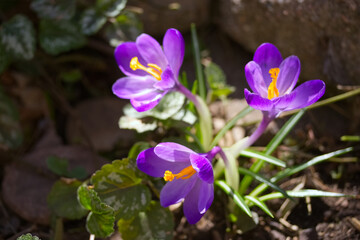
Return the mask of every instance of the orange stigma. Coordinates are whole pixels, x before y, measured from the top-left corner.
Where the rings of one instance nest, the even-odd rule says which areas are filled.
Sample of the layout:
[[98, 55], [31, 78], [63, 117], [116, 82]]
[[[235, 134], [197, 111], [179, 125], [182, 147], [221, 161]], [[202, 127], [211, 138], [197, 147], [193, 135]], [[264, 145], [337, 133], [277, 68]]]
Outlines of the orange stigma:
[[171, 171], [167, 170], [165, 171], [164, 176], [164, 180], [167, 181], [173, 181], [174, 178], [179, 179], [179, 178], [183, 179], [187, 179], [189, 178], [196, 173], [196, 171], [191, 165], [185, 168], [177, 174], [173, 174]]
[[269, 86], [268, 89], [268, 99], [270, 99], [270, 100], [275, 97], [277, 97], [279, 96], [279, 92], [276, 86], [277, 79], [279, 74], [280, 70], [279, 68], [272, 68], [269, 70], [270, 76], [271, 74], [272, 81]]
[[134, 71], [138, 69], [142, 70], [150, 74], [158, 80], [160, 81], [161, 79], [162, 70], [161, 69], [158, 65], [149, 63], [148, 66], [148, 67], [143, 66], [138, 60], [138, 57], [133, 57], [130, 62], [130, 68]]

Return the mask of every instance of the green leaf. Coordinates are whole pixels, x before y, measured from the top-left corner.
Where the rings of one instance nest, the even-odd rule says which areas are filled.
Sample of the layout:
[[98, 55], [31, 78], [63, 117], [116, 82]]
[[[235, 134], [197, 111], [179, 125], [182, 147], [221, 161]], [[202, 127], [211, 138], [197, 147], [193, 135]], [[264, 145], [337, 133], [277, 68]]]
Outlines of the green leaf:
[[113, 213], [112, 209], [109, 208], [109, 212], [106, 214], [97, 214], [93, 212], [90, 212], [88, 216], [86, 221], [86, 225], [87, 231], [93, 234], [97, 237], [104, 238], [110, 236], [114, 231], [114, 227], [115, 217]]
[[134, 164], [130, 163], [128, 159], [116, 160], [109, 164], [104, 165], [103, 167], [92, 176], [91, 181], [94, 186], [95, 191], [98, 192], [100, 199], [113, 208], [115, 212], [116, 219], [122, 218], [127, 219], [131, 218], [139, 212], [145, 210], [151, 199], [151, 194], [148, 188], [144, 185], [140, 184], [142, 179], [138, 178], [135, 171], [138, 171]]
[[241, 197], [239, 193], [235, 191], [223, 181], [221, 180], [217, 180], [216, 182], [215, 180], [215, 185], [219, 187], [231, 198], [232, 198], [236, 205], [241, 209], [250, 217], [252, 217], [251, 211], [250, 210], [243, 198]]
[[88, 216], [86, 226], [87, 230], [92, 234], [94, 234], [98, 237], [106, 237], [112, 234], [114, 230], [115, 217], [113, 208], [102, 202], [97, 193], [89, 186], [82, 184], [78, 189], [78, 200], [81, 205], [86, 209], [91, 211]]
[[[323, 191], [312, 189], [303, 189], [305, 190], [293, 191], [287, 191], [287, 193], [289, 196], [298, 198], [305, 197], [348, 197], [353, 195], [348, 195], [340, 193], [330, 192]], [[264, 195], [260, 197], [259, 198], [260, 201], [265, 201], [273, 199], [283, 198], [284, 196], [280, 193], [269, 193], [271, 194]]]
[[118, 123], [120, 129], [129, 129], [136, 130], [138, 133], [142, 133], [148, 131], [152, 131], [156, 129], [157, 127], [157, 121], [152, 119], [151, 120], [147, 119], [140, 119], [129, 116], [121, 116]]
[[15, 149], [21, 145], [23, 138], [21, 127], [19, 121], [19, 114], [15, 105], [11, 99], [5, 94], [0, 86], [0, 144], [3, 149]]
[[10, 63], [11, 62], [10, 58], [6, 52], [5, 53], [5, 49], [0, 40], [0, 74], [5, 70]]
[[152, 117], [157, 119], [164, 120], [170, 119], [188, 121], [186, 122], [192, 123], [196, 120], [195, 116], [188, 111], [182, 111], [183, 106], [185, 102], [185, 96], [178, 92], [173, 92], [165, 95], [158, 105], [154, 108], [148, 111], [144, 112], [137, 112], [130, 104], [126, 105], [123, 109], [125, 116], [121, 117], [119, 121], [119, 127], [123, 129], [133, 129], [140, 133], [147, 131], [151, 131], [156, 129], [158, 121], [147, 118]]
[[101, 201], [96, 192], [91, 188], [89, 187], [84, 184], [80, 186], [79, 187], [77, 191], [78, 202], [80, 203], [82, 207], [88, 210], [92, 211], [95, 209], [101, 209], [100, 204], [101, 206]]
[[205, 76], [211, 89], [216, 89], [223, 88], [226, 84], [226, 77], [224, 73], [220, 67], [216, 64], [212, 62], [208, 62], [205, 66], [204, 72], [205, 74]]
[[247, 195], [246, 197], [245, 195], [245, 199], [251, 202], [260, 208], [271, 217], [274, 218], [274, 217], [272, 213], [265, 203], [264, 203], [257, 198]]
[[180, 121], [188, 124], [191, 125], [195, 124], [195, 123], [197, 119], [196, 115], [194, 113], [187, 109], [182, 109], [178, 112], [172, 116], [171, 115], [171, 119], [178, 121]]
[[140, 240], [155, 239], [160, 239], [164, 240], [173, 238], [173, 230], [174, 226], [173, 217], [171, 213], [168, 209], [161, 207], [159, 203], [153, 201], [146, 210], [145, 212], [140, 212], [137, 216], [133, 218], [128, 220], [120, 219], [117, 224], [119, 231], [124, 239]]
[[116, 47], [120, 44], [125, 41], [135, 41], [138, 36], [143, 32], [143, 28], [142, 23], [139, 19], [135, 13], [128, 11], [124, 10], [122, 14], [117, 17], [114, 21], [111, 21], [111, 23], [105, 30], [105, 35], [109, 42], [111, 46]]
[[85, 169], [84, 167], [79, 166], [74, 168], [68, 172], [67, 177], [72, 178], [81, 179], [85, 179], [88, 175], [88, 174]]
[[184, 105], [185, 101], [185, 97], [182, 93], [176, 92], [172, 92], [167, 94], [161, 99], [161, 100], [157, 106], [150, 110], [145, 112], [138, 112], [129, 104], [125, 106], [123, 110], [125, 115], [130, 116], [136, 118], [141, 118], [148, 117], [150, 116], [158, 119], [165, 120], [176, 114], [181, 110]]
[[243, 150], [240, 154], [240, 155], [245, 156], [251, 158], [256, 158], [264, 161], [268, 163], [276, 165], [282, 167], [286, 167], [286, 163], [282, 161], [281, 160], [276, 158], [269, 155], [264, 154], [264, 153], [253, 150]]
[[24, 236], [24, 234], [17, 238], [16, 240], [42, 240], [36, 236], [33, 236], [29, 233], [25, 234]]
[[176, 114], [181, 110], [183, 106], [185, 101], [185, 97], [182, 93], [176, 92], [172, 92], [165, 95], [156, 107], [150, 110], [150, 114], [154, 117], [163, 120], [165, 120]]
[[77, 199], [77, 190], [81, 183], [80, 181], [73, 181], [69, 183], [59, 180], [53, 186], [47, 198], [47, 202], [49, 207], [57, 216], [69, 219], [79, 219], [83, 217], [87, 214], [87, 210], [81, 207]]
[[68, 170], [68, 161], [67, 159], [63, 159], [55, 156], [51, 156], [47, 158], [46, 162], [47, 166], [51, 171], [60, 176], [67, 176]]
[[205, 64], [205, 68], [204, 70], [205, 76], [211, 90], [212, 95], [211, 99], [222, 98], [227, 96], [235, 91], [235, 88], [226, 84], [226, 77], [224, 73], [220, 67], [216, 64], [212, 62], [209, 62]]
[[0, 44], [3, 48], [2, 52], [3, 50], [7, 54], [9, 58], [29, 60], [34, 57], [35, 49], [36, 45], [35, 32], [32, 22], [26, 17], [22, 15], [16, 15], [8, 21], [4, 22], [0, 29]]
[[108, 17], [115, 17], [120, 14], [121, 11], [125, 8], [127, 0], [97, 0], [96, 3], [96, 8], [102, 12]]
[[97, 33], [106, 22], [107, 19], [95, 9], [86, 9], [82, 14], [80, 20], [80, 27], [83, 34], [87, 35], [91, 35]]
[[65, 19], [67, 20], [73, 17], [75, 13], [76, 5], [76, 1], [74, 0], [56, 0], [58, 1], [52, 0], [33, 0], [30, 5], [31, 9], [35, 11], [37, 14], [39, 18], [46, 19], [54, 19], [58, 20]]
[[87, 177], [88, 175], [85, 169], [84, 168], [79, 166], [74, 168], [70, 171], [68, 171], [68, 161], [67, 159], [63, 159], [55, 156], [51, 156], [46, 159], [47, 166], [51, 171], [60, 176], [71, 178], [83, 179]]
[[78, 200], [82, 207], [93, 212], [97, 214], [101, 214], [109, 212], [108, 211], [109, 206], [102, 202], [97, 193], [91, 186], [87, 186], [84, 184], [78, 188], [77, 192], [78, 196]]
[[85, 44], [85, 37], [81, 33], [76, 25], [69, 21], [64, 20], [60, 21], [42, 20], [40, 23], [40, 31], [39, 35], [41, 47], [48, 53], [54, 55], [75, 49], [81, 47]]

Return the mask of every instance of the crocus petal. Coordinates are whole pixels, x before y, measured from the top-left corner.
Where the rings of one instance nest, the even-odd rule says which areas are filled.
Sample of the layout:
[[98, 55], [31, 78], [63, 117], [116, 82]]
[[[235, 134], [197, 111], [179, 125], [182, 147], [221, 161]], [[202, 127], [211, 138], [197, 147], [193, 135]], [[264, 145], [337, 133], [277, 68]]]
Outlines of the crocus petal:
[[291, 92], [295, 86], [297, 82], [300, 72], [300, 61], [297, 56], [290, 56], [283, 61], [280, 66], [280, 71], [277, 79], [276, 86], [278, 90], [280, 95], [283, 95]]
[[196, 154], [195, 152], [188, 148], [179, 144], [170, 142], [163, 142], [165, 143], [161, 143], [156, 146], [154, 151], [157, 156], [161, 158], [165, 159], [170, 162], [184, 162], [188, 163], [189, 166], [190, 164], [190, 154]]
[[272, 80], [270, 76], [269, 71], [271, 68], [278, 68], [282, 62], [282, 58], [281, 54], [277, 48], [272, 44], [268, 43], [264, 43], [258, 47], [254, 55], [253, 59], [260, 67], [261, 68], [266, 86], [269, 86]]
[[163, 207], [167, 207], [173, 204], [175, 204], [183, 200], [188, 194], [191, 190], [198, 179], [196, 176], [194, 176], [187, 179], [175, 179], [171, 182], [167, 182], [160, 192], [160, 202]]
[[261, 68], [260, 67], [256, 62], [252, 61], [250, 61], [245, 67], [245, 75], [248, 83], [253, 92], [263, 97], [267, 97], [267, 87], [264, 80]]
[[171, 67], [176, 77], [178, 76], [180, 67], [181, 67], [183, 61], [185, 45], [184, 40], [181, 34], [178, 30], [174, 29], [169, 29], [166, 33], [163, 40], [163, 45], [165, 56], [166, 56]]
[[141, 55], [146, 62], [149, 63], [158, 65], [160, 68], [164, 69], [167, 65], [167, 61], [162, 49], [159, 43], [153, 38], [150, 35], [146, 34], [141, 34], [136, 40], [136, 45]]
[[167, 67], [164, 72], [163, 72], [161, 76], [161, 80], [154, 84], [154, 87], [160, 90], [167, 90], [173, 88], [175, 85], [175, 80], [173, 72], [170, 68], [171, 67]]
[[161, 99], [166, 93], [167, 92], [162, 92], [157, 90], [153, 90], [155, 91], [152, 91], [140, 96], [135, 97], [137, 98], [132, 98], [130, 101], [133, 107], [139, 112], [141, 112], [149, 110], [153, 108], [159, 103]]
[[293, 91], [288, 95], [294, 95], [293, 99], [286, 108], [285, 110], [287, 111], [306, 107], [314, 103], [319, 99], [322, 97], [325, 92], [325, 83], [321, 80], [312, 80], [304, 83], [299, 86]]
[[113, 84], [112, 89], [113, 93], [120, 98], [128, 99], [143, 95], [150, 92], [150, 91], [154, 91], [153, 86], [155, 82], [153, 77], [124, 77], [119, 79]]
[[295, 98], [295, 94], [287, 94], [280, 97], [276, 98], [273, 99], [273, 103], [277, 111], [277, 112], [284, 111], [294, 99]]
[[[198, 222], [204, 214], [208, 208], [211, 205], [213, 197], [213, 192], [209, 189], [202, 188], [203, 184], [210, 185], [206, 183], [205, 183], [200, 180], [198, 180], [193, 188], [186, 197], [184, 202], [183, 207], [184, 214], [190, 224], [194, 224]], [[202, 200], [205, 202], [201, 203], [200, 204], [200, 200]], [[198, 209], [201, 208], [201, 210]], [[209, 204], [210, 201], [210, 205]]]
[[154, 148], [150, 148], [143, 151], [138, 155], [136, 162], [139, 169], [140, 170], [149, 175], [153, 177], [163, 177], [166, 170], [172, 171], [173, 173], [177, 173], [188, 166], [190, 164], [181, 162], [180, 163], [176, 163], [168, 161], [157, 156], [154, 152]]
[[127, 42], [121, 44], [116, 48], [114, 53], [116, 61], [119, 66], [119, 67], [124, 74], [128, 76], [144, 76], [149, 74], [144, 71], [139, 69], [134, 71], [130, 67], [130, 62], [133, 57], [138, 57], [139, 62], [144, 65], [145, 61], [141, 56], [139, 52], [135, 43], [133, 42]]
[[199, 192], [198, 191], [199, 197], [198, 206], [198, 210], [200, 214], [204, 214], [210, 207], [213, 201], [214, 197], [214, 188], [213, 184], [209, 184], [204, 182], [201, 182], [201, 184]]
[[198, 154], [194, 153], [190, 154], [190, 161], [193, 168], [197, 171], [199, 178], [207, 183], [212, 183], [214, 182], [214, 178], [212, 166], [208, 159]]
[[259, 94], [252, 93], [246, 89], [244, 89], [245, 98], [249, 106], [250, 106], [255, 109], [263, 111], [271, 111], [274, 107], [274, 105], [272, 101], [266, 98], [264, 98], [258, 95]]

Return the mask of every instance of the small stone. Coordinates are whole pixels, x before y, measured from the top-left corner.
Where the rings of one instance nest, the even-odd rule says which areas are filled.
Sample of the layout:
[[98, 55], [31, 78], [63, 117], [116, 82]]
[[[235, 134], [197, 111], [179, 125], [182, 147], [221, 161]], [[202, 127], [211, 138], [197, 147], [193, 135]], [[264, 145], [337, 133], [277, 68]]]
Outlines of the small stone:
[[245, 129], [241, 127], [237, 126], [235, 126], [231, 131], [233, 138], [235, 142], [239, 141], [245, 137]]
[[219, 132], [225, 125], [225, 120], [220, 118], [213, 118], [213, 122], [214, 132], [215, 134]]

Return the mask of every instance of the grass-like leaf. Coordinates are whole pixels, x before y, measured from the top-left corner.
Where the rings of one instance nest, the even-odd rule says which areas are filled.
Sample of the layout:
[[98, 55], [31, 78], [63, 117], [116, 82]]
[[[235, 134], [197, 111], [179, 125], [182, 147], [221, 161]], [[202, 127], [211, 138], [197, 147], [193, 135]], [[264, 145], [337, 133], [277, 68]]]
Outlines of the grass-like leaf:
[[291, 117], [280, 130], [270, 142], [266, 147], [265, 154], [266, 154], [270, 155], [280, 144], [283, 140], [305, 113], [306, 111], [306, 109], [302, 109], [296, 114]]
[[353, 136], [345, 135], [341, 137], [341, 141], [345, 141], [358, 142], [360, 141], [360, 136], [355, 136], [355, 135]]
[[250, 176], [255, 179], [263, 183], [277, 191], [284, 195], [285, 197], [290, 198], [292, 198], [288, 195], [287, 195], [286, 191], [282, 189], [281, 188], [270, 181], [258, 174], [250, 171], [247, 169], [240, 167], [238, 169], [241, 174], [244, 174]]
[[242, 197], [241, 197], [239, 193], [235, 191], [223, 181], [221, 180], [217, 180], [216, 182], [215, 180], [215, 185], [219, 187], [231, 198], [232, 198], [236, 205], [245, 212], [248, 216], [253, 217], [249, 208]]
[[[314, 189], [303, 189], [305, 190], [293, 191], [287, 191], [287, 194], [292, 197], [300, 198], [305, 197], [348, 197], [353, 195], [348, 195], [340, 193], [330, 192], [323, 191]], [[259, 198], [260, 201], [265, 201], [273, 199], [281, 198], [285, 197], [280, 193], [269, 193], [271, 194], [264, 195], [260, 197]]]
[[256, 158], [264, 161], [268, 163], [282, 167], [286, 167], [286, 163], [277, 158], [274, 157], [269, 155], [264, 154], [264, 153], [253, 150], [243, 150], [240, 154], [240, 155], [251, 158]]
[[247, 195], [246, 197], [245, 195], [245, 200], [248, 200], [249, 201], [260, 208], [267, 214], [271, 217], [274, 218], [274, 217], [270, 210], [265, 203], [261, 201], [257, 198]]
[[199, 94], [201, 98], [205, 100], [206, 98], [206, 86], [204, 78], [203, 70], [202, 70], [200, 54], [200, 49], [197, 36], [195, 24], [191, 24], [191, 32], [192, 42], [193, 52], [196, 70], [196, 75], [198, 82], [199, 90]]
[[[305, 163], [295, 167], [286, 169], [278, 173], [278, 174], [269, 180], [272, 182], [276, 182], [284, 178], [288, 177], [305, 169], [306, 168], [314, 165], [329, 159], [352, 151], [353, 147], [343, 149], [339, 150], [325, 154], [316, 157]], [[266, 184], [262, 184], [258, 186], [249, 194], [252, 196], [257, 196], [267, 189], [268, 186]]]
[[270, 180], [273, 182], [279, 181], [281, 179], [288, 177], [305, 169], [309, 167], [329, 159], [333, 157], [341, 155], [349, 152], [353, 150], [353, 147], [349, 147], [349, 148], [339, 150], [325, 154], [318, 156], [312, 159], [311, 160], [300, 165], [292, 168], [289, 168], [285, 170], [280, 172], [274, 177]]
[[[270, 155], [280, 144], [287, 135], [301, 118], [304, 114], [306, 110], [304, 109], [303, 109], [291, 117], [286, 123], [278, 132], [270, 142], [267, 146], [265, 151], [263, 152], [267, 155]], [[252, 177], [248, 176], [245, 176], [240, 185], [239, 192], [241, 194], [245, 192], [252, 181]], [[257, 173], [258, 172], [259, 172], [264, 163], [264, 161], [259, 159], [251, 166], [250, 171]]]

